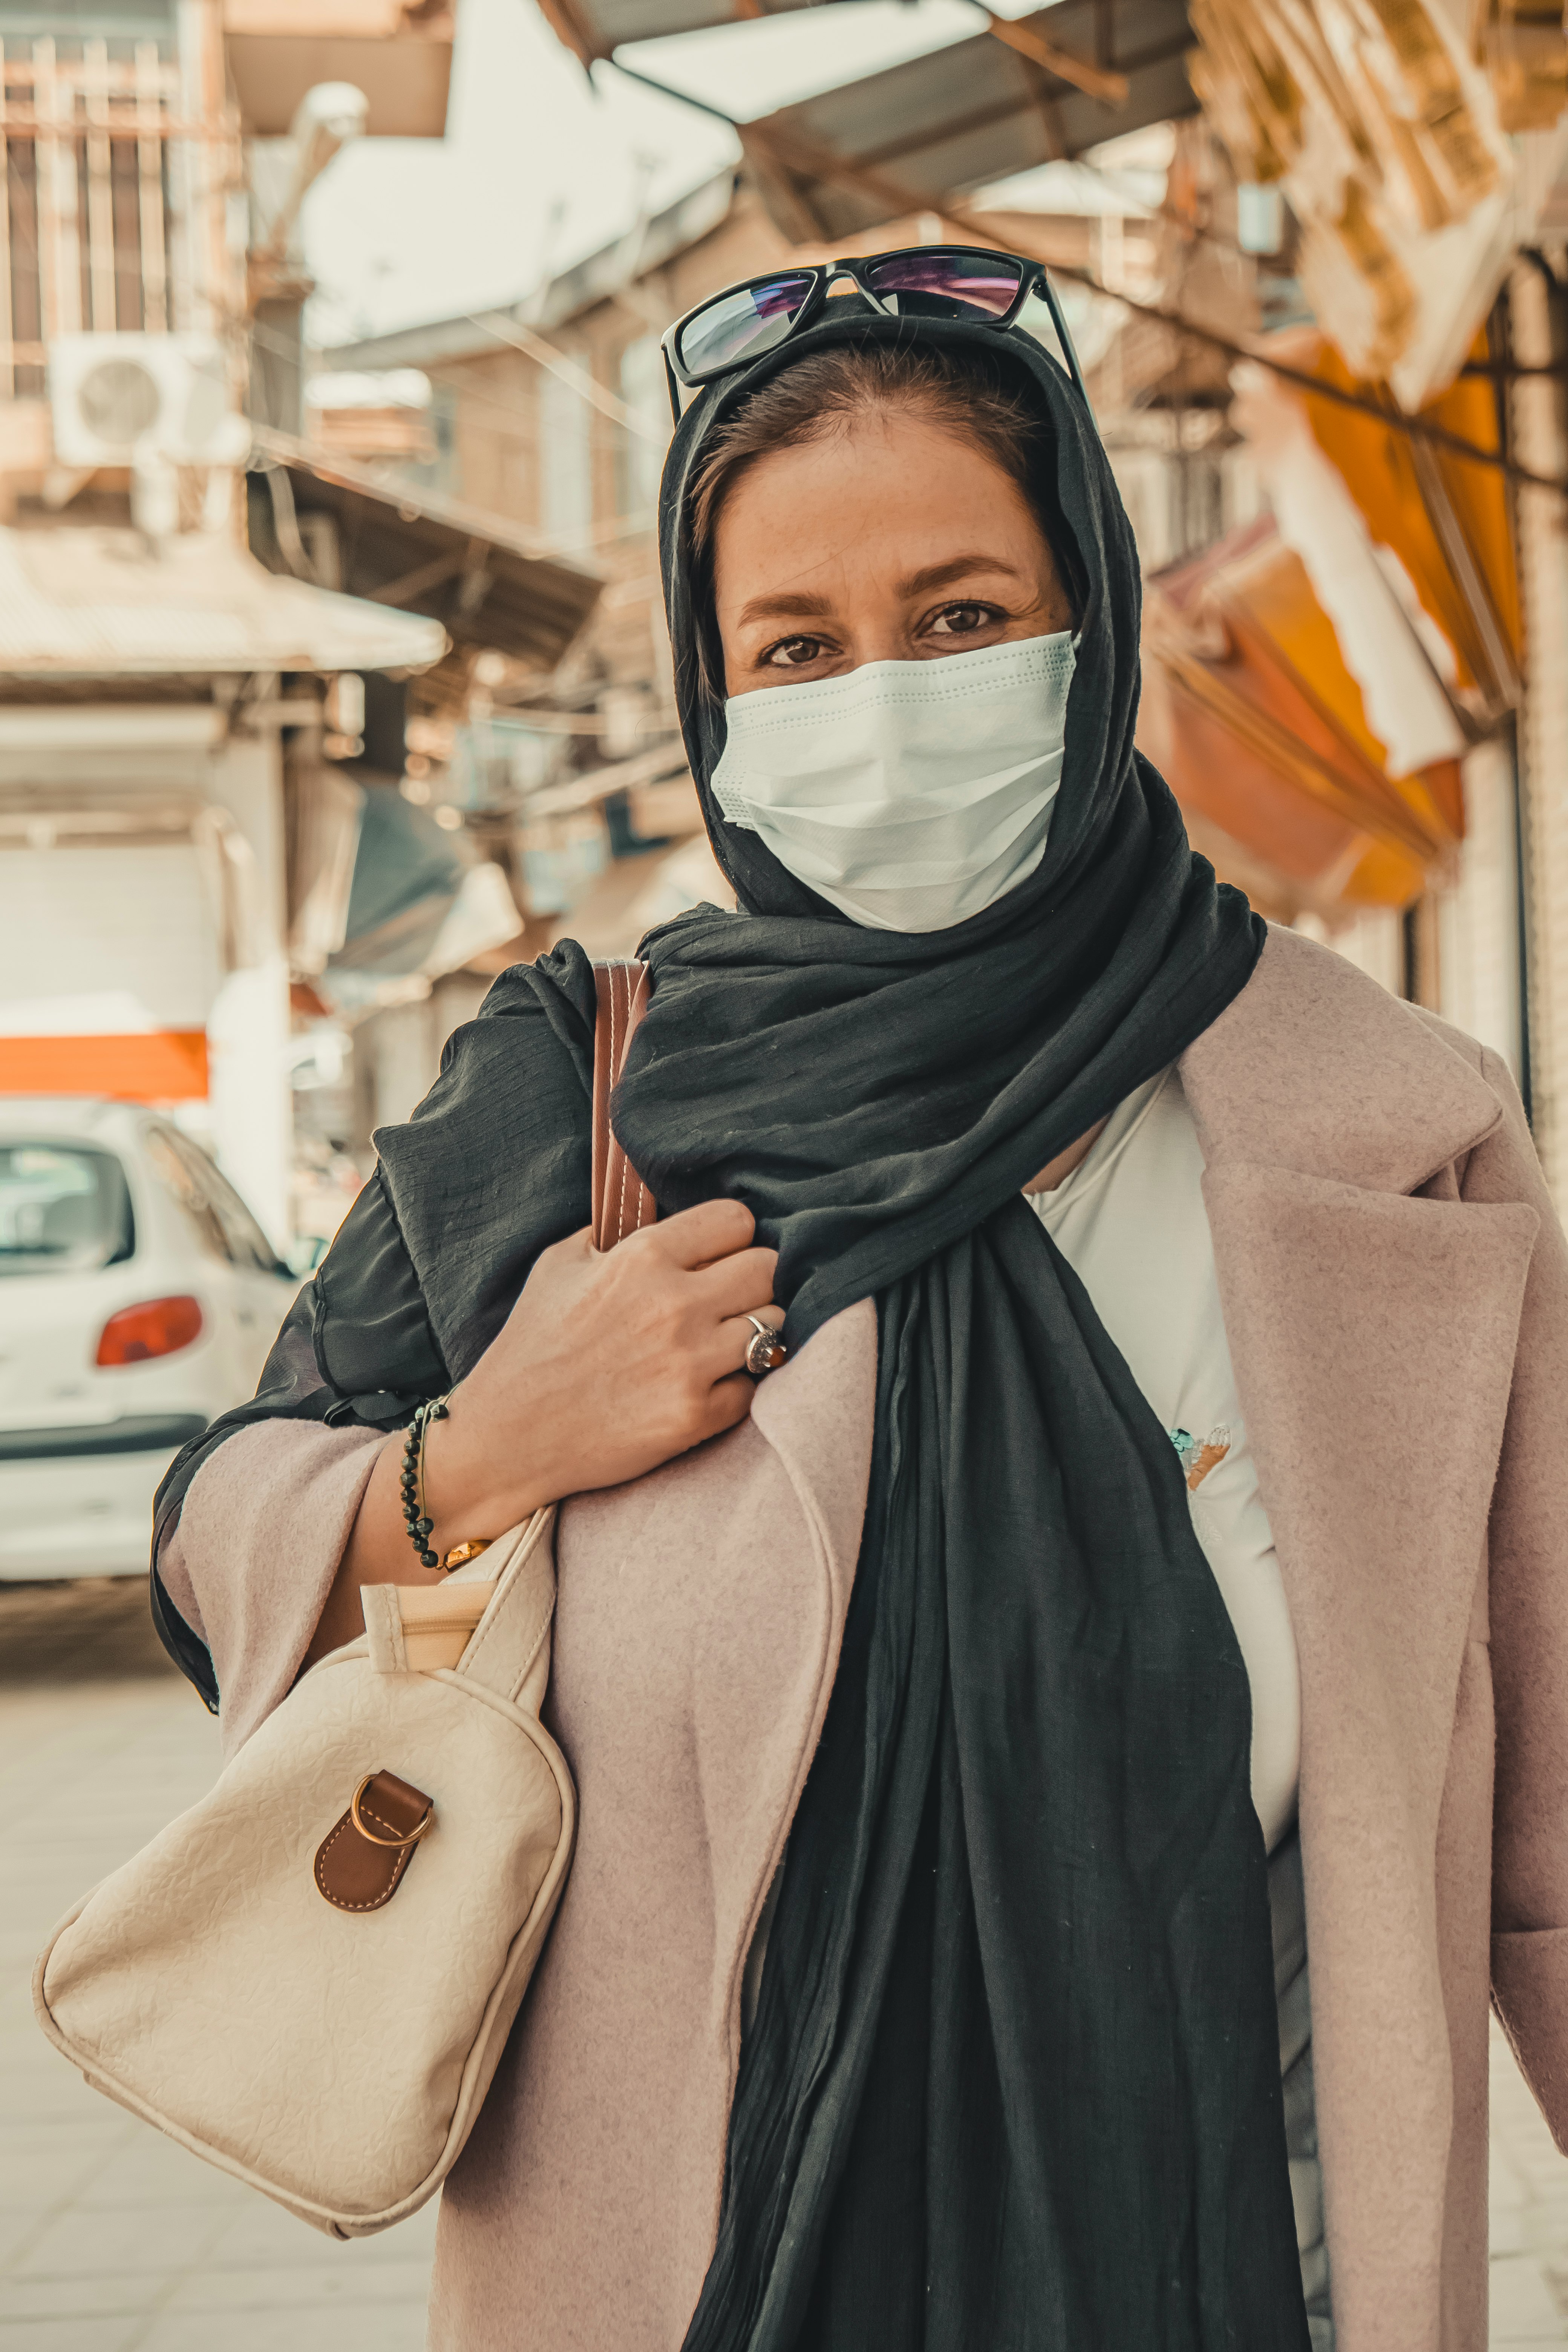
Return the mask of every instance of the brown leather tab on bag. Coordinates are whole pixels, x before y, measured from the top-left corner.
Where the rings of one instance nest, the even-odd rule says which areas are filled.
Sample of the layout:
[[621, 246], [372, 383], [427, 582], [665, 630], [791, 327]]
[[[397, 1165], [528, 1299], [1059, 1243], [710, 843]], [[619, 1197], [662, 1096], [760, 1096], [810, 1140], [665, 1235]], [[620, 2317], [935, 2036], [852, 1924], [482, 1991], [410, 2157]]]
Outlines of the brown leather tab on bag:
[[417, 1843], [429, 1826], [434, 1814], [434, 1801], [393, 1773], [383, 1769], [368, 1777], [317, 1851], [313, 1872], [320, 1893], [337, 1908], [356, 1914], [378, 1909], [389, 1902], [405, 1873]]
[[650, 992], [647, 965], [636, 960], [594, 965], [597, 994], [593, 1106], [593, 1230], [595, 1247], [605, 1250], [658, 1219], [658, 1206], [611, 1130], [608, 1099], [623, 1071], [629, 1044], [647, 1008]]

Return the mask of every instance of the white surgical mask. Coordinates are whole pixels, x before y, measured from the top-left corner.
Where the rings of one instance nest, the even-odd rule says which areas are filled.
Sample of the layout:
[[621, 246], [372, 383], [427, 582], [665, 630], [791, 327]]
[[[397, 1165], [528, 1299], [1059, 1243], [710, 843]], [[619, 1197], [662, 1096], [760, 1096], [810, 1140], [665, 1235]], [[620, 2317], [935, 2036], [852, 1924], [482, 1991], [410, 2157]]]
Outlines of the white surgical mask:
[[789, 872], [859, 924], [919, 934], [948, 928], [989, 907], [1035, 870], [1045, 851], [1052, 803], [1059, 788], [1068, 695], [1075, 663], [1075, 639], [1067, 632], [934, 659], [871, 663], [838, 677], [760, 690], [726, 702], [727, 743], [710, 781], [714, 798], [729, 822], [757, 833]]

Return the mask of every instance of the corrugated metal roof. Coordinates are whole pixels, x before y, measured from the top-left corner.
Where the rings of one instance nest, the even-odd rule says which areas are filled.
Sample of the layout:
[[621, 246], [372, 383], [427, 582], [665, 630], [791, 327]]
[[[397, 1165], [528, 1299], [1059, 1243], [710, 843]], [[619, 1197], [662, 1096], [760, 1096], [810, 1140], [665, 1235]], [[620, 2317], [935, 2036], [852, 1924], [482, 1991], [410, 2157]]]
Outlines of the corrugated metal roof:
[[1062, 76], [988, 33], [846, 84], [742, 127], [742, 142], [770, 215], [792, 241], [834, 240], [925, 206], [941, 210], [942, 198], [1063, 158], [1150, 124], [1197, 110], [1184, 65], [1191, 40], [1184, 0], [1061, 0], [1008, 28], [1037, 36], [1051, 47], [1127, 80], [1127, 97], [1120, 105], [1088, 94]]
[[266, 671], [341, 671], [426, 667], [440, 658], [447, 640], [438, 623], [270, 574], [233, 540], [211, 534], [188, 534], [154, 547], [132, 530], [58, 527], [0, 530], [0, 673], [24, 677], [149, 676]]
[[592, 614], [603, 588], [602, 577], [584, 564], [539, 552], [536, 534], [453, 499], [344, 461], [324, 458], [305, 444], [258, 427], [256, 450], [286, 469], [297, 512], [326, 511], [337, 517], [344, 586], [357, 597], [410, 622], [418, 614], [439, 625], [455, 644], [498, 649], [543, 669], [552, 668]]
[[[771, 216], [792, 242], [833, 241], [909, 212], [941, 207], [942, 198], [1055, 160], [1069, 159], [1105, 141], [1197, 110], [1184, 60], [1193, 44], [1185, 0], [1055, 0], [1055, 4], [965, 40], [837, 87], [738, 129]], [[542, 12], [563, 42], [587, 63], [623, 46], [814, 5], [814, 0], [538, 0]], [[1113, 100], [1102, 92], [1107, 76], [1125, 80], [1125, 96]], [[1066, 70], [1052, 68], [1052, 51], [1062, 54]], [[846, 166], [880, 186], [846, 177]]]

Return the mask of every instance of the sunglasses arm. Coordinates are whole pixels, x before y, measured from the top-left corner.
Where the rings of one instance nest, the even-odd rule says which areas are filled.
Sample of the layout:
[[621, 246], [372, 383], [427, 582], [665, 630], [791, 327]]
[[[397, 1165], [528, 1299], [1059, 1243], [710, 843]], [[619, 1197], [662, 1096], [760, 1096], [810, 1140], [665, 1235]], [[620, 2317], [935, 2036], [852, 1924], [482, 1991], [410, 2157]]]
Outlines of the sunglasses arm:
[[667, 381], [667, 387], [671, 408], [672, 425], [678, 426], [680, 422], [682, 414], [679, 383], [668, 349], [661, 342], [661, 352]]
[[1067, 365], [1070, 378], [1098, 434], [1099, 429], [1077, 352], [1058, 296], [1047, 272], [1042, 268], [1037, 282], [1037, 291], [1047, 304]]

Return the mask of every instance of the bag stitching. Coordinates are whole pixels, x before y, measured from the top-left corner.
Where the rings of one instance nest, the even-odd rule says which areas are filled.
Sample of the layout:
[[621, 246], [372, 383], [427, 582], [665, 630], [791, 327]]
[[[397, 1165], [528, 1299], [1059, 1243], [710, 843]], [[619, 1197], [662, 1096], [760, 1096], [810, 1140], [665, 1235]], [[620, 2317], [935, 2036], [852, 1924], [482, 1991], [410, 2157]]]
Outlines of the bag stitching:
[[[473, 1671], [484, 1658], [503, 1616], [510, 1612], [511, 1593], [523, 1573], [526, 1563], [521, 1558], [502, 1574], [514, 1579], [500, 1612], [490, 1616], [489, 1625], [481, 1624], [471, 1638], [462, 1660], [462, 1677], [484, 1688], [488, 1687]], [[554, 1612], [555, 1581], [552, 1562], [549, 1589], [541, 1621], [527, 1638], [526, 1664], [519, 1679], [520, 1686], [537, 1654], [540, 1641]], [[495, 1609], [496, 1595], [492, 1595], [489, 1609]]]
[[[351, 1912], [362, 1912], [384, 1906], [396, 1891], [413, 1852], [412, 1844], [403, 1848], [394, 1863], [392, 1877], [384, 1892], [373, 1899], [361, 1903], [342, 1901], [328, 1891], [322, 1874], [327, 1855], [344, 1830], [352, 1826], [352, 1812], [345, 1812], [318, 1850], [315, 1864], [315, 1876], [320, 1891], [333, 1907]], [[380, 1822], [382, 1827], [391, 1829], [392, 1825], [372, 1813], [370, 1819]]]
[[[552, 1620], [554, 1609], [553, 1579], [552, 1590], [538, 1621], [524, 1638], [524, 1664], [517, 1678], [520, 1688], [537, 1655], [541, 1641]], [[464, 1678], [475, 1682], [482, 1680], [472, 1669], [481, 1662], [500, 1622], [499, 1617], [493, 1620], [481, 1637], [476, 1636], [470, 1643], [462, 1662]], [[515, 1702], [515, 1692], [508, 1694]], [[490, 1689], [494, 1685], [480, 1685]]]

